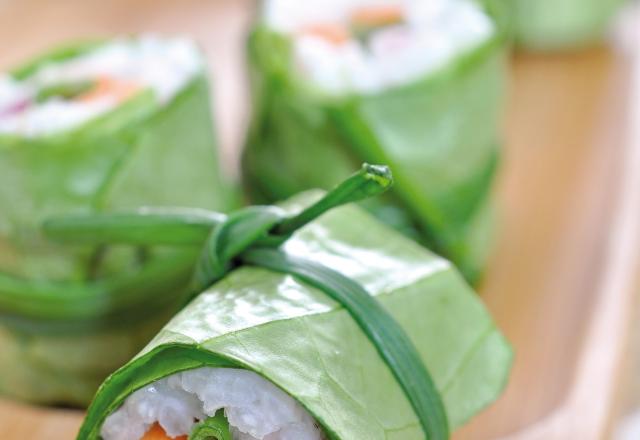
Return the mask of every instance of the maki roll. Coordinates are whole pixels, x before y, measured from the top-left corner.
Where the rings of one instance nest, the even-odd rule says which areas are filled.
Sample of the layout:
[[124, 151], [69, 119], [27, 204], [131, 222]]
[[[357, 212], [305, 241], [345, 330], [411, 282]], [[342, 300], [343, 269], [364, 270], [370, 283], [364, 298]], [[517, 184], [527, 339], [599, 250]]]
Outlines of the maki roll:
[[231, 206], [231, 195], [219, 174], [209, 102], [209, 92], [203, 58], [193, 41], [149, 35], [74, 45], [48, 53], [11, 72], [0, 75], [0, 393], [32, 401], [81, 405], [87, 403], [104, 377], [136, 353], [177, 308], [176, 292], [186, 283], [195, 254], [150, 247], [126, 248], [88, 245], [62, 246], [45, 239], [39, 230], [43, 220], [52, 215], [75, 214], [134, 208], [149, 203], [157, 207], [175, 205], [224, 211]]
[[548, 1], [514, 0], [513, 27], [517, 43], [527, 48], [539, 50], [558, 50], [574, 48], [597, 42], [602, 39], [614, 15], [622, 4], [624, 0], [558, 0]]
[[302, 193], [278, 206], [253, 207], [207, 222], [188, 213], [170, 217], [160, 215], [114, 216], [60, 220], [49, 225], [49, 231], [61, 236], [67, 231], [127, 243], [159, 240], [204, 247], [193, 284], [199, 294], [157, 334], [141, 353], [105, 381], [94, 398], [77, 439], [86, 440], [216, 439], [220, 440], [443, 439], [498, 396], [508, 376], [512, 353], [480, 301], [451, 264], [386, 226], [357, 206], [338, 206], [380, 193], [392, 183], [385, 167], [367, 166], [327, 194], [316, 191]]
[[419, 241], [454, 262], [468, 279], [475, 282], [482, 272], [490, 246], [492, 221], [490, 192], [498, 161], [498, 121], [501, 114], [505, 71], [501, 28], [477, 2], [462, 0], [313, 1], [267, 0], [248, 44], [255, 111], [243, 161], [245, 183], [255, 201], [262, 202], [284, 198], [306, 188], [329, 187], [334, 180], [360, 161], [388, 163], [396, 175], [395, 189], [380, 201], [367, 203], [367, 208], [383, 221]]

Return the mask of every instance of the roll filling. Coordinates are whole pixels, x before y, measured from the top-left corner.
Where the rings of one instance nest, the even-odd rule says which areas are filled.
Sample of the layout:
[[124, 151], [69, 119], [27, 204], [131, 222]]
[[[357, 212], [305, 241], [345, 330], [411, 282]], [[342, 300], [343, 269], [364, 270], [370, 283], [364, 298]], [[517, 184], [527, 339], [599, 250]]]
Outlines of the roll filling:
[[125, 101], [144, 91], [150, 91], [158, 102], [166, 104], [202, 70], [202, 61], [197, 49], [191, 41], [179, 38], [167, 39], [148, 35], [135, 39], [124, 39], [112, 41], [77, 57], [63, 60], [52, 60], [39, 65], [25, 76], [18, 79], [6, 74], [0, 77], [0, 134], [8, 134], [35, 137], [72, 129], [113, 110]]
[[367, 1], [323, 2], [302, 3], [289, 0], [268, 0], [265, 5], [265, 24], [275, 31], [292, 38], [295, 65], [300, 75], [324, 91], [336, 94], [354, 92], [375, 93], [397, 85], [409, 83], [444, 66], [454, 58], [479, 46], [491, 38], [495, 32], [494, 26], [489, 16], [476, 4], [467, 0], [442, 0], [425, 2], [412, 0], [376, 2]]
[[187, 438], [198, 425], [222, 410], [233, 440], [320, 440], [325, 438], [316, 422], [298, 402], [270, 382], [253, 372], [237, 369], [203, 367], [197, 369], [180, 372], [154, 382], [130, 395], [121, 407], [106, 419], [101, 430], [102, 440], [138, 440]]

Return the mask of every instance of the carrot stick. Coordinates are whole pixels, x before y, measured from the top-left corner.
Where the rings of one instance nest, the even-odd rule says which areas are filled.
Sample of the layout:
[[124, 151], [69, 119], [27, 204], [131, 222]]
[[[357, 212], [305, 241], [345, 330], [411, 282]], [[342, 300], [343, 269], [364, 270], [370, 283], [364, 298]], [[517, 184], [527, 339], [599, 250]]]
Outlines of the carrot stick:
[[140, 90], [140, 86], [134, 83], [106, 76], [102, 76], [97, 79], [93, 88], [77, 97], [77, 100], [87, 102], [109, 96], [115, 97], [118, 102], [126, 100]]
[[348, 29], [340, 24], [328, 23], [317, 23], [319, 24], [310, 25], [303, 28], [300, 33], [304, 35], [312, 35], [323, 39], [335, 45], [341, 45], [348, 41], [350, 37]]
[[173, 438], [168, 436], [162, 427], [156, 422], [147, 433], [143, 436], [141, 440], [188, 440], [186, 435]]
[[404, 11], [400, 5], [377, 5], [373, 6], [367, 6], [356, 9], [351, 15], [351, 22], [354, 26], [369, 27], [380, 27], [399, 23], [404, 20]]

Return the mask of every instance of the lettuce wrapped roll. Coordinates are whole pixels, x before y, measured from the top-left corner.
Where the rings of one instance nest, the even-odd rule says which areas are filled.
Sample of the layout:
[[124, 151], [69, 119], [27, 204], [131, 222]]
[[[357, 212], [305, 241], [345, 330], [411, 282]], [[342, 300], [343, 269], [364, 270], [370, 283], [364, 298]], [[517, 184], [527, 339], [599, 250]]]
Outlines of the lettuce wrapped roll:
[[42, 221], [49, 216], [134, 208], [146, 204], [227, 210], [233, 199], [219, 176], [209, 102], [209, 93], [203, 59], [194, 44], [186, 39], [141, 36], [67, 47], [45, 55], [12, 72], [0, 75], [0, 393], [42, 403], [87, 404], [103, 378], [135, 354], [173, 313], [180, 302], [175, 294], [187, 283], [196, 253], [147, 247], [133, 249], [114, 246], [59, 246], [45, 239], [39, 231]]
[[543, 50], [550, 50], [569, 49], [597, 42], [602, 39], [615, 13], [624, 0], [558, 0], [548, 1], [514, 0], [513, 26], [517, 42], [521, 45], [532, 49]]
[[250, 39], [249, 48], [254, 98], [254, 117], [243, 160], [245, 183], [254, 200], [261, 202], [284, 198], [306, 188], [328, 188], [335, 179], [361, 161], [389, 163], [396, 176], [396, 188], [382, 200], [366, 206], [379, 218], [453, 261], [472, 282], [480, 276], [490, 247], [492, 227], [491, 188], [498, 161], [498, 120], [501, 113], [505, 72], [501, 30], [478, 4], [468, 0], [427, 2], [416, 0], [372, 2], [359, 0], [299, 2], [291, 0], [266, 0], [262, 16]]
[[151, 238], [143, 231], [152, 229], [159, 240], [180, 236], [183, 245], [206, 242], [195, 280], [202, 292], [168, 323], [138, 356], [108, 378], [99, 390], [90, 407], [77, 439], [129, 440], [178, 438], [231, 440], [402, 439], [443, 439], [498, 396], [507, 378], [512, 355], [509, 346], [474, 293], [450, 263], [384, 225], [357, 206], [332, 207], [378, 193], [390, 184], [386, 169], [369, 166], [324, 196], [316, 191], [303, 193], [277, 207], [251, 207], [205, 226], [188, 212], [181, 218], [143, 215], [127, 219], [123, 216], [65, 221], [49, 226], [57, 235], [66, 230], [133, 244]]

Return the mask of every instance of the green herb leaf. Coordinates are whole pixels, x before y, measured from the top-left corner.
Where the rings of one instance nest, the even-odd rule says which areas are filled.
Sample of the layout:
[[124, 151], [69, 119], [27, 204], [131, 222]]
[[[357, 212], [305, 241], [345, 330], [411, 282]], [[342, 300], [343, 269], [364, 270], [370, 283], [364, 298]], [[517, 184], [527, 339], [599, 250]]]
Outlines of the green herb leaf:
[[210, 417], [195, 426], [188, 438], [188, 440], [233, 440], [229, 429], [229, 423], [224, 414], [224, 412], [221, 408], [213, 417]]
[[47, 236], [58, 241], [97, 245], [104, 244], [157, 245], [201, 245], [206, 239], [213, 227], [227, 219], [225, 215], [198, 209], [159, 209], [145, 208], [133, 213], [93, 214], [78, 216], [70, 216], [52, 219], [44, 222], [43, 229]]
[[207, 241], [194, 278], [194, 290], [203, 290], [226, 274], [231, 266], [232, 260], [251, 247], [277, 247], [289, 238], [291, 234], [329, 210], [340, 205], [361, 200], [382, 193], [392, 185], [393, 180], [389, 168], [385, 166], [364, 164], [361, 169], [337, 186], [318, 201], [294, 216], [286, 217], [278, 208], [259, 206], [246, 208], [230, 215], [225, 222], [216, 227]]
[[[42, 227], [47, 236], [58, 241], [97, 245], [105, 244], [156, 245], [201, 245], [215, 227], [225, 222], [229, 223], [219, 235], [233, 234], [233, 239], [225, 238], [225, 242], [237, 246], [237, 240], [244, 241], [241, 232], [233, 230], [233, 225], [238, 225], [247, 221], [255, 223], [255, 215], [260, 216], [266, 213], [273, 224], [275, 208], [255, 207], [233, 213], [229, 218], [224, 215], [203, 210], [174, 208], [170, 209], [145, 208], [133, 213], [91, 214], [59, 217], [50, 219], [44, 222]], [[387, 190], [394, 182], [388, 166], [363, 164], [362, 169], [337, 186], [318, 201], [300, 213], [288, 218], [280, 214], [280, 219], [271, 231], [271, 237], [252, 235], [251, 228], [245, 225], [241, 227], [263, 245], [269, 244], [276, 245], [285, 240], [291, 233], [307, 224], [327, 211], [338, 206], [377, 195]], [[230, 259], [245, 248], [241, 246], [234, 252], [226, 251], [225, 256]]]
[[65, 99], [72, 99], [88, 91], [94, 87], [94, 81], [75, 81], [77, 82], [61, 83], [55, 84], [44, 88], [39, 91], [36, 97], [36, 102], [42, 102], [54, 97], [57, 97]]
[[198, 293], [209, 286], [222, 277], [228, 272], [235, 257], [262, 239], [266, 237], [268, 233], [281, 219], [280, 211], [271, 207], [257, 207], [245, 208], [230, 215], [226, 221], [215, 227], [206, 242], [197, 267], [193, 282], [193, 290]]
[[373, 165], [365, 163], [362, 166], [361, 170], [350, 177], [337, 186], [317, 202], [297, 215], [281, 222], [273, 233], [280, 235], [288, 235], [321, 215], [331, 209], [344, 204], [358, 201], [381, 194], [393, 185], [393, 178], [390, 170], [387, 166], [379, 165]]

